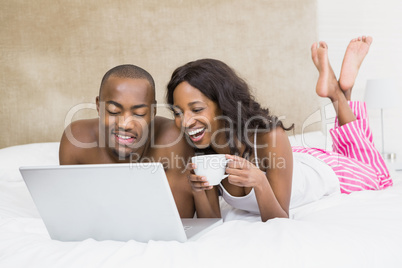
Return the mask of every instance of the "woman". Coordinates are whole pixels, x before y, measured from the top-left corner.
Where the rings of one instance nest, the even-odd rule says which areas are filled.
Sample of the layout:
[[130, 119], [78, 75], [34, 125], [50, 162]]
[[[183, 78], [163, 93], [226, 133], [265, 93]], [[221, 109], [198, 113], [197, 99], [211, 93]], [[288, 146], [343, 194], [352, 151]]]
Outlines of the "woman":
[[[176, 125], [184, 131], [188, 141], [200, 150], [212, 150], [220, 154], [226, 154], [226, 158], [232, 160], [228, 162], [226, 172], [229, 176], [218, 186], [226, 202], [237, 208], [260, 214], [262, 221], [277, 217], [288, 217], [290, 208], [299, 206], [336, 192], [349, 193], [353, 191], [382, 189], [392, 185], [387, 168], [380, 154], [373, 145], [364, 103], [350, 102], [351, 91], [360, 66], [372, 41], [371, 37], [360, 37], [351, 41], [347, 49], [342, 67], [339, 84], [329, 63], [326, 44], [322, 42], [312, 45], [312, 58], [319, 72], [316, 91], [319, 96], [330, 98], [337, 113], [336, 127], [331, 131], [334, 147], [334, 152], [327, 152], [321, 149], [297, 147], [291, 147], [285, 131], [293, 127], [286, 128], [278, 118], [272, 115], [254, 100], [247, 85], [232, 69], [222, 62], [210, 59], [204, 59], [188, 63], [175, 70], [168, 85], [167, 100], [174, 112]], [[204, 206], [206, 211], [219, 213], [219, 205], [217, 201], [217, 187], [208, 186], [205, 178], [191, 174], [188, 179], [196, 192], [203, 192], [209, 197]], [[211, 190], [216, 195], [210, 195]]]

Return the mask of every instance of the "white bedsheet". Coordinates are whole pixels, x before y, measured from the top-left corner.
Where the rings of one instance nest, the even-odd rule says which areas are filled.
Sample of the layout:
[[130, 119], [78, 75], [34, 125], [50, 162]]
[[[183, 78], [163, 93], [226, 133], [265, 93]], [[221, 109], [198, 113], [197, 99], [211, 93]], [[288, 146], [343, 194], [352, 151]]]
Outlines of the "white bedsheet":
[[402, 178], [393, 172], [394, 186], [386, 190], [358, 192], [347, 195], [332, 195], [316, 202], [293, 210], [290, 219], [274, 219], [264, 223], [260, 222], [259, 216], [233, 209], [225, 203], [221, 202], [223, 214], [224, 223], [206, 234], [197, 241], [184, 243], [152, 241], [148, 243], [105, 241], [100, 242], [90, 239], [80, 242], [62, 242], [51, 240], [23, 182], [17, 168], [22, 165], [50, 165], [58, 163], [58, 143], [42, 143], [11, 147], [0, 150], [0, 267], [186, 267], [402, 267]]

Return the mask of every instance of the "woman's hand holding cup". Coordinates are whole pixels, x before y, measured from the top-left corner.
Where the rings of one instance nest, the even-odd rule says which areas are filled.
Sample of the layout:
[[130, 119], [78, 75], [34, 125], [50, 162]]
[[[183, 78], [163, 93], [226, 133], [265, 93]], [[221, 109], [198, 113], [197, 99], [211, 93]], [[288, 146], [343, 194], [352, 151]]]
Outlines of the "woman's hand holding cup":
[[189, 163], [187, 167], [188, 170], [190, 171], [188, 177], [189, 182], [193, 190], [198, 192], [199, 191], [211, 190], [213, 188], [212, 184], [211, 186], [205, 176], [200, 176], [195, 174], [194, 171], [195, 170], [197, 166], [193, 163]]
[[195, 186], [199, 189], [212, 189], [211, 185], [212, 186], [219, 185], [222, 179], [226, 178], [229, 175], [225, 175], [225, 171], [228, 160], [226, 158], [224, 154], [212, 154], [208, 155], [204, 155], [196, 156], [192, 157], [192, 170], [195, 175], [189, 179], [193, 182], [193, 186]]

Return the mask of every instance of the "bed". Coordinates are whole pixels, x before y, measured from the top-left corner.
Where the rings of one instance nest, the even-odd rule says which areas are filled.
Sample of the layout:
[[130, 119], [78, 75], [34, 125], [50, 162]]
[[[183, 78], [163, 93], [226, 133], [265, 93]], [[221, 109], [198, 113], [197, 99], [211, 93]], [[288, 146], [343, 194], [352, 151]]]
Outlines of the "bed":
[[[274, 219], [264, 223], [260, 221], [259, 216], [232, 208], [221, 200], [221, 205], [224, 223], [201, 237], [197, 241], [184, 243], [153, 241], [148, 243], [107, 241], [97, 241], [90, 239], [80, 242], [63, 242], [51, 240], [31, 198], [18, 170], [19, 165], [58, 165], [58, 142], [51, 143], [38, 143], [9, 147], [0, 150], [0, 267], [238, 267], [402, 267], [402, 176], [391, 168], [390, 171], [394, 180], [394, 186], [385, 190], [357, 192], [347, 195], [339, 194], [328, 196], [318, 201], [292, 210], [290, 219]], [[299, 135], [290, 137], [292, 145], [303, 143], [312, 146], [326, 147], [325, 135], [320, 132], [311, 132], [303, 136]]]

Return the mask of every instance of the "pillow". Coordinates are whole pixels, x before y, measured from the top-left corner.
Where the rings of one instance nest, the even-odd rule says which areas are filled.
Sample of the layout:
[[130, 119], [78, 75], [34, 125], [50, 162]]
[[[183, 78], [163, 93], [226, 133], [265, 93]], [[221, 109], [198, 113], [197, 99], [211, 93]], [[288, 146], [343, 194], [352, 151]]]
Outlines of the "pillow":
[[59, 142], [51, 142], [47, 143], [35, 143], [23, 145], [14, 146], [0, 149], [0, 163], [2, 167], [0, 170], [0, 181], [21, 181], [22, 177], [19, 171], [19, 166], [27, 166], [50, 165], [59, 165], [59, 159], [58, 155], [59, 147]]
[[311, 132], [308, 132], [300, 134], [289, 136], [289, 140], [291, 144], [291, 146], [301, 146], [311, 148], [317, 148], [324, 149], [328, 151], [332, 151], [332, 139], [328, 132], [327, 136], [323, 132], [319, 131], [315, 131]]

